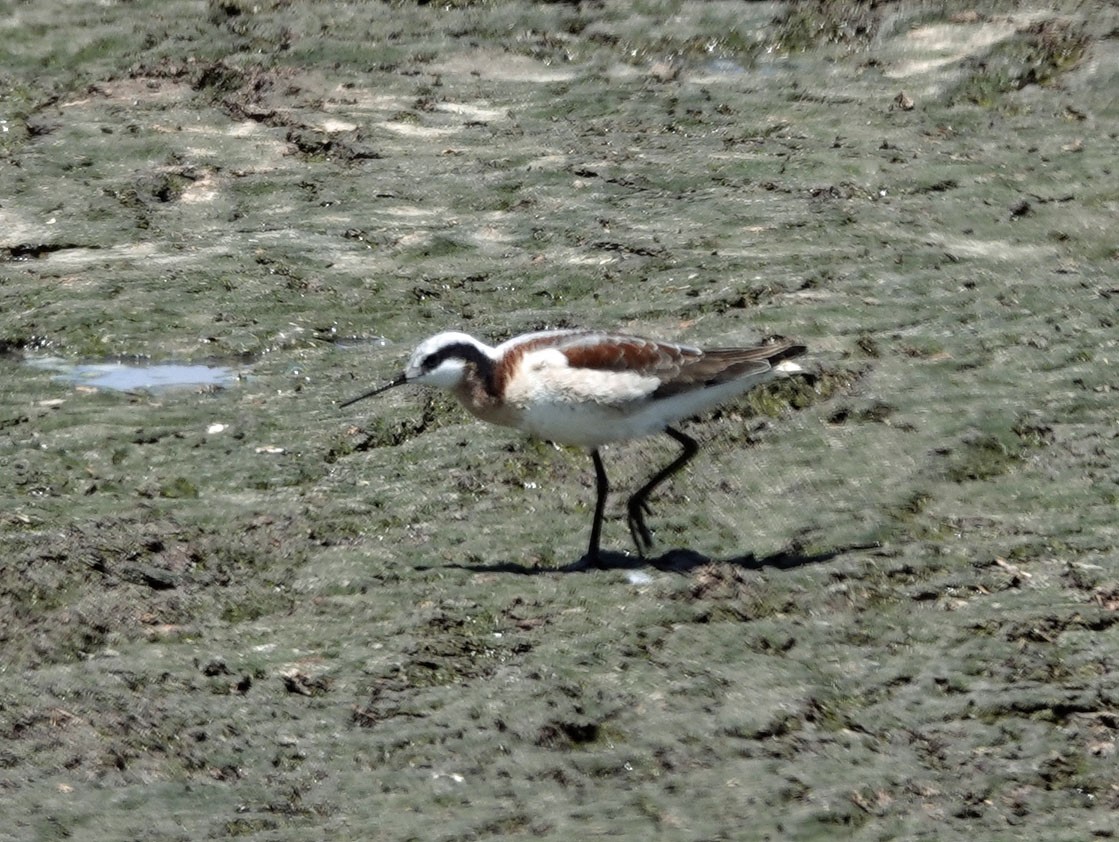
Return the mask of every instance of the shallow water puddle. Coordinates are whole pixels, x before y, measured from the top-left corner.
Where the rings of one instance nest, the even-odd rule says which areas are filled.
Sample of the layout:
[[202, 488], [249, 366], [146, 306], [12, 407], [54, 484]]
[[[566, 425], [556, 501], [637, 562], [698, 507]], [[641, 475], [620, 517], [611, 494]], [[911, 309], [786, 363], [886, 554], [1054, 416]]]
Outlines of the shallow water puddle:
[[54, 378], [83, 386], [121, 391], [154, 390], [179, 387], [224, 386], [234, 381], [237, 376], [229, 366], [170, 364], [134, 364], [119, 362], [74, 364], [57, 357], [43, 357], [25, 360], [27, 364], [37, 368], [58, 372]]

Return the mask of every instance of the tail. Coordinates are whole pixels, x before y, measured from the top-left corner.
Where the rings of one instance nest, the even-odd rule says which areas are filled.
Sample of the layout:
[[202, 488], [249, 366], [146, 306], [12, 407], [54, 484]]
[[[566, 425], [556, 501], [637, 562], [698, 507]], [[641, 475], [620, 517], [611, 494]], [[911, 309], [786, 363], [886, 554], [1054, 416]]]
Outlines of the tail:
[[783, 375], [800, 371], [800, 367], [787, 361], [804, 353], [806, 347], [787, 340], [781, 340], [768, 344], [742, 348], [720, 348], [696, 352], [679, 364], [672, 377], [665, 378], [652, 394], [653, 398], [664, 398], [699, 388], [734, 382], [742, 383], [742, 391], [776, 375]]
[[803, 368], [790, 360], [804, 354], [807, 350], [805, 345], [789, 343], [780, 343], [773, 346], [774, 353], [766, 357], [776, 375], [787, 375], [804, 372]]

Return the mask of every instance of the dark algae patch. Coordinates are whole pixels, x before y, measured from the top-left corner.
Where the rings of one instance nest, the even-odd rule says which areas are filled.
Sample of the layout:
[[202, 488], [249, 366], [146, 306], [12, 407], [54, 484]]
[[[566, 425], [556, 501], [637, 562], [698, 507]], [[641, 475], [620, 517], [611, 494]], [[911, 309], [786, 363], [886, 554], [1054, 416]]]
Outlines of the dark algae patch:
[[[0, 47], [0, 840], [243, 839], [940, 839], [1090, 840], [1115, 836], [1119, 586], [1117, 559], [1115, 138], [1119, 130], [1119, 14], [1110, 4], [837, 3], [135, 2], [13, 5]], [[395, 376], [418, 340], [454, 328], [495, 342], [536, 328], [614, 328], [714, 347], [788, 336], [808, 345], [805, 376], [777, 381], [684, 427], [703, 451], [654, 497], [656, 554], [644, 562], [628, 554], [623, 496], [673, 453], [667, 438], [612, 447], [603, 570], [579, 566], [595, 491], [585, 455], [472, 422], [445, 396], [401, 390], [342, 411], [338, 404]], [[152, 365], [222, 375], [163, 388]], [[95, 379], [117, 364], [140, 377], [117, 388]]]

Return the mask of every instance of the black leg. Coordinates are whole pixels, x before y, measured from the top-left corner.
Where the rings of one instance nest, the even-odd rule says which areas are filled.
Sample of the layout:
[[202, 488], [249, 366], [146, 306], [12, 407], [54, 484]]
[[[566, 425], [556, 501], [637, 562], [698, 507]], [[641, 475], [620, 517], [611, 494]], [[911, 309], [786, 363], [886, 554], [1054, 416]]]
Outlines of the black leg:
[[673, 428], [667, 426], [664, 432], [681, 444], [683, 449], [680, 455], [668, 465], [656, 474], [630, 498], [627, 504], [628, 514], [628, 522], [632, 537], [640, 555], [644, 557], [645, 553], [651, 549], [653, 541], [652, 536], [644, 521], [644, 514], [650, 511], [647, 501], [648, 497], [657, 486], [680, 470], [692, 459], [699, 449], [697, 442], [692, 438]]
[[601, 458], [597, 449], [592, 449], [590, 453], [596, 474], [596, 503], [587, 557], [591, 564], [597, 564], [599, 560], [599, 543], [606, 501], [609, 489], [609, 484]]

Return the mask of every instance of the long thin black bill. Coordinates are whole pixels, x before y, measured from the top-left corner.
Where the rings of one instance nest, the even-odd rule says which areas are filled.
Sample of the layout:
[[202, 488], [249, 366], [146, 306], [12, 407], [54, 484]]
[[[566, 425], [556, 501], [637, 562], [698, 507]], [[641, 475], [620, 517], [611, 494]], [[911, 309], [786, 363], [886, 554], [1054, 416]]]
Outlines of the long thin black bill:
[[406, 384], [408, 382], [405, 375], [401, 374], [400, 376], [386, 384], [353, 398], [347, 400], [339, 405], [339, 409], [347, 407], [364, 399], [372, 397], [392, 388]]

